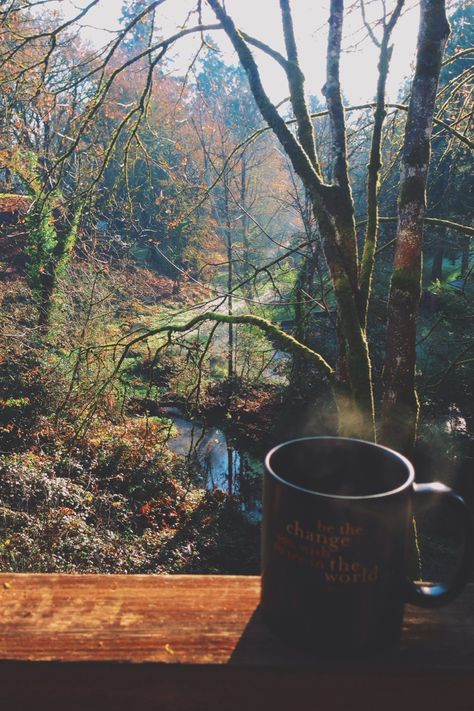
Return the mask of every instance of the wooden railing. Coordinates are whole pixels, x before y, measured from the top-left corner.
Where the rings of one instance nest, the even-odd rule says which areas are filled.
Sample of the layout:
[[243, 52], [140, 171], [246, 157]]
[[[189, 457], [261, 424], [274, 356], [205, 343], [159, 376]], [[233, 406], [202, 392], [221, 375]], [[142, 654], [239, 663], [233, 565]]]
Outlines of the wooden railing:
[[242, 576], [141, 576], [1, 574], [0, 579], [0, 710], [5, 711], [41, 710], [88, 711], [96, 708], [105, 711], [161, 709], [167, 711], [272, 709], [324, 711], [358, 709], [386, 711], [412, 709], [419, 711], [474, 709], [474, 586], [470, 586], [459, 599], [442, 609], [427, 611], [408, 606], [400, 652], [370, 660], [334, 661], [302, 654], [284, 645], [269, 632], [258, 614], [259, 578]]

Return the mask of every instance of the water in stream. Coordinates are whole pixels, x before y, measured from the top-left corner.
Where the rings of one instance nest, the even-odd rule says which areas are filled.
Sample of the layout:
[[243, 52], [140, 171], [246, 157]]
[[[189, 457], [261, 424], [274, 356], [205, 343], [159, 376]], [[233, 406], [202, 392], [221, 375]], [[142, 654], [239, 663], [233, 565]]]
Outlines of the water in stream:
[[214, 427], [207, 427], [199, 423], [184, 419], [177, 408], [168, 408], [166, 414], [174, 423], [177, 432], [167, 443], [172, 451], [184, 457], [196, 467], [202, 488], [212, 489], [216, 488], [238, 497], [243, 511], [253, 520], [259, 520], [261, 516], [261, 491], [262, 469], [261, 463], [244, 450], [234, 447], [221, 429]]

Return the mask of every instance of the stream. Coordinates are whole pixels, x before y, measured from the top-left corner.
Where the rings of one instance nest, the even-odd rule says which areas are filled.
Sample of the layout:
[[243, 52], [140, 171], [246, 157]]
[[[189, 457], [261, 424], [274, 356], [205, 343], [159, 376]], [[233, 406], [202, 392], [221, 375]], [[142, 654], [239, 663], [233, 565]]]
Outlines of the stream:
[[229, 441], [225, 433], [220, 428], [208, 426], [184, 418], [178, 408], [168, 407], [165, 414], [172, 421], [177, 431], [168, 442], [168, 447], [177, 454], [184, 457], [197, 471], [200, 486], [209, 490], [219, 489], [238, 498], [243, 512], [252, 520], [257, 521], [261, 520], [261, 492], [262, 466], [261, 462], [244, 450], [236, 447]]
[[[250, 520], [257, 522], [261, 521], [263, 462], [244, 449], [234, 444], [220, 428], [207, 425], [185, 418], [179, 407], [164, 407], [161, 413], [173, 422], [175, 433], [167, 442], [167, 446], [175, 453], [184, 457], [189, 469], [194, 475], [196, 485], [208, 490], [219, 489], [239, 499], [241, 509]], [[462, 417], [459, 409], [453, 404], [450, 408], [450, 418], [445, 425], [448, 432], [459, 431], [465, 432], [467, 427], [466, 420]]]

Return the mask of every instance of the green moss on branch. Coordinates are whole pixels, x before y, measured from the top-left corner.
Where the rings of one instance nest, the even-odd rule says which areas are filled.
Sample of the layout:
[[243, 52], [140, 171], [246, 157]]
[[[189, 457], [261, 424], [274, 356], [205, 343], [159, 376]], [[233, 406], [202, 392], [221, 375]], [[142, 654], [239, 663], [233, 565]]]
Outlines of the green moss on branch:
[[185, 333], [192, 330], [207, 321], [256, 326], [284, 350], [307, 360], [321, 369], [328, 378], [332, 379], [334, 370], [326, 360], [317, 352], [301, 343], [290, 335], [284, 332], [281, 328], [264, 318], [250, 314], [242, 315], [232, 315], [211, 312], [198, 315], [183, 325], [168, 325], [147, 331], [133, 339], [126, 345], [118, 363], [116, 370], [120, 367], [129, 349], [138, 343], [154, 336], [162, 334]]

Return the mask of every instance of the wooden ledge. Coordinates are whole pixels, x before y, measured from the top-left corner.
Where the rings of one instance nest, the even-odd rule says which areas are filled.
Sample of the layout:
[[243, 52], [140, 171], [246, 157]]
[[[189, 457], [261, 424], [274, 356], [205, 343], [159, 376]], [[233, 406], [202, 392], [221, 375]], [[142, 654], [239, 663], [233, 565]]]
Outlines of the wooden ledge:
[[256, 576], [174, 576], [40, 575], [0, 574], [0, 702], [5, 711], [27, 708], [72, 709], [118, 709], [244, 709], [254, 708], [285, 708], [290, 711], [301, 694], [311, 694], [314, 700], [310, 708], [325, 711], [351, 706], [358, 695], [372, 700], [359, 708], [414, 708], [473, 709], [474, 699], [474, 585], [447, 607], [431, 611], [407, 607], [401, 653], [389, 657], [348, 663], [337, 663], [296, 652], [276, 639], [261, 620], [258, 608], [260, 581]]

